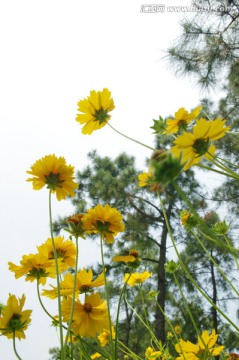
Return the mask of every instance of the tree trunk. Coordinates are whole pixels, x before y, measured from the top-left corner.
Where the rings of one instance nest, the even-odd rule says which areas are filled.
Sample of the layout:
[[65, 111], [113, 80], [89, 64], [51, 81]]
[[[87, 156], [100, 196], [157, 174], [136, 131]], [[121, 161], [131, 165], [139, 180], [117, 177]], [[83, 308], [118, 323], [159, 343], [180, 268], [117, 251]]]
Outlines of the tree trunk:
[[[166, 287], [165, 265], [166, 259], [166, 245], [168, 232], [165, 220], [164, 222], [162, 230], [160, 247], [160, 251], [158, 265], [158, 271], [157, 292], [158, 290], [157, 303], [160, 305], [156, 307], [155, 318], [155, 335], [157, 339], [161, 341], [164, 346], [165, 342], [165, 318], [163, 313], [165, 310]], [[173, 203], [173, 198], [170, 202], [167, 212], [168, 219], [170, 219]]]

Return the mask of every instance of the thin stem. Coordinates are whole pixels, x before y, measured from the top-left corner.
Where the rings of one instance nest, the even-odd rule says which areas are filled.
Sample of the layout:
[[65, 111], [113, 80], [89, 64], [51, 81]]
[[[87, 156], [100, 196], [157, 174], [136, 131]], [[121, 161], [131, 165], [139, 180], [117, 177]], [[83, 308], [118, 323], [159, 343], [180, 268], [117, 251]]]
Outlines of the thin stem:
[[74, 273], [73, 290], [71, 307], [69, 320], [68, 324], [68, 328], [66, 334], [64, 347], [65, 347], [66, 350], [69, 334], [70, 334], [70, 330], [73, 319], [74, 310], [76, 290], [77, 271], [78, 269], [78, 258], [79, 252], [78, 241], [78, 237], [76, 237], [76, 257]]
[[107, 303], [108, 313], [109, 328], [110, 334], [110, 339], [109, 343], [112, 355], [112, 359], [115, 359], [115, 355], [113, 343], [113, 337], [111, 321], [110, 308], [109, 295], [107, 279], [106, 274], [106, 270], [104, 261], [103, 242], [103, 237], [101, 233], [100, 236], [100, 242], [101, 256], [102, 266], [104, 277], [105, 287], [104, 285], [106, 298]]
[[127, 283], [131, 276], [131, 272], [130, 275], [125, 282], [123, 287], [120, 293], [120, 295], [118, 303], [116, 319], [115, 332], [115, 357], [117, 360], [117, 352], [118, 336], [118, 330], [119, 320], [120, 306], [123, 295], [125, 292], [125, 288], [126, 290]]
[[40, 304], [45, 313], [54, 321], [55, 321], [55, 318], [48, 312], [43, 303], [41, 299], [41, 297], [39, 287], [39, 279], [37, 279], [37, 293]]
[[174, 247], [174, 249], [178, 258], [180, 264], [182, 268], [188, 277], [189, 279], [195, 287], [208, 302], [225, 318], [238, 332], [239, 330], [239, 326], [238, 328], [227, 315], [221, 311], [221, 309], [217, 307], [214, 303], [203, 291], [199, 286], [191, 275], [183, 261], [180, 255], [174, 240], [167, 216], [163, 203], [160, 196], [159, 197], [160, 201], [165, 220], [170, 238]]
[[235, 253], [234, 255], [232, 251], [235, 249], [231, 246], [231, 245], [227, 236], [228, 235], [225, 235], [223, 236], [227, 244], [230, 249], [230, 251], [233, 257], [238, 269], [239, 269], [239, 264], [237, 259], [235, 255]]
[[156, 151], [156, 149], [149, 146], [143, 143], [128, 136], [122, 133], [116, 129], [108, 122], [107, 121], [108, 126], [109, 126], [116, 132], [122, 136], [128, 139], [129, 140], [130, 140], [149, 149], [153, 151]]
[[[236, 294], [238, 296], [239, 296], [239, 292], [237, 290], [233, 285], [230, 280], [229, 280], [225, 274], [221, 269], [213, 258], [207, 250], [205, 246], [203, 244], [200, 239], [195, 232], [194, 233], [192, 229], [191, 231], [192, 233], [207, 255], [210, 260], [215, 266], [221, 274], [225, 281], [229, 284]], [[201, 231], [200, 233], [203, 235], [204, 235]]]
[[60, 337], [61, 351], [61, 360], [65, 360], [66, 358], [64, 343], [63, 333], [62, 320], [61, 302], [60, 287], [60, 281], [58, 263], [57, 254], [54, 240], [53, 229], [52, 213], [51, 196], [51, 189], [49, 192], [49, 209], [50, 227], [50, 231], [52, 243], [53, 250], [54, 256], [55, 265], [57, 284], [57, 289], [58, 297], [57, 295], [58, 301], [58, 305], [59, 325]]
[[[121, 351], [127, 355], [131, 356], [134, 359], [145, 360], [139, 356], [129, 349], [124, 343], [119, 340], [118, 341], [119, 343], [122, 348], [120, 348]], [[123, 350], [124, 349], [126, 350]]]
[[14, 330], [13, 337], [13, 349], [16, 356], [19, 360], [22, 360], [18, 353], [16, 349], [15, 336], [15, 332]]

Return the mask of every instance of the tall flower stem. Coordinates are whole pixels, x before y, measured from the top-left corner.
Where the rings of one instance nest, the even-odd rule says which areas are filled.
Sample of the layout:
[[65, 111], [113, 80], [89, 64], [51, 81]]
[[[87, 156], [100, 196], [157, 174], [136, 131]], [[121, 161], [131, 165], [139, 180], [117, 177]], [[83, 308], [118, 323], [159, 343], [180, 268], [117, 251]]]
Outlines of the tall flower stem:
[[39, 279], [37, 279], [37, 293], [40, 304], [45, 313], [54, 321], [55, 321], [55, 319], [48, 311], [45, 307], [42, 301], [39, 289]]
[[129, 140], [134, 142], [149, 149], [153, 151], [156, 151], [156, 149], [149, 146], [143, 143], [128, 136], [122, 133], [116, 129], [108, 122], [107, 123], [109, 127], [110, 127], [116, 132], [122, 136], [128, 139]]
[[111, 321], [110, 309], [109, 294], [108, 285], [107, 281], [105, 264], [104, 260], [103, 241], [103, 237], [101, 233], [100, 236], [100, 243], [101, 255], [102, 267], [104, 276], [105, 288], [106, 302], [107, 300], [108, 315], [109, 327], [110, 335], [110, 339], [109, 343], [111, 351], [112, 356], [112, 360], [115, 359], [116, 359], [115, 354], [113, 343], [113, 337]]
[[73, 320], [74, 309], [76, 293], [76, 282], [77, 278], [78, 262], [79, 249], [78, 242], [78, 237], [76, 237], [76, 257], [74, 273], [73, 288], [72, 300], [70, 314], [68, 325], [68, 328], [66, 334], [64, 346], [65, 351], [66, 353], [66, 350], [68, 339], [70, 332], [71, 325]]
[[14, 331], [13, 336], [13, 349], [15, 354], [17, 358], [17, 359], [22, 360], [18, 353], [16, 348], [16, 344], [15, 339], [16, 341], [15, 333]]
[[49, 192], [49, 211], [50, 227], [50, 231], [54, 256], [56, 275], [57, 285], [57, 289], [58, 297], [57, 295], [58, 301], [58, 305], [59, 325], [60, 336], [61, 354], [61, 360], [65, 360], [66, 359], [66, 355], [65, 351], [63, 334], [62, 317], [61, 304], [60, 285], [60, 278], [58, 264], [57, 254], [54, 240], [53, 229], [52, 213], [51, 194], [51, 189]]
[[119, 321], [120, 307], [122, 298], [125, 293], [125, 288], [126, 290], [127, 283], [131, 276], [131, 272], [130, 275], [125, 282], [123, 287], [120, 293], [120, 295], [118, 303], [116, 319], [115, 332], [115, 357], [117, 360], [117, 353], [118, 337], [118, 329]]
[[173, 237], [171, 229], [166, 212], [162, 201], [160, 195], [159, 197], [162, 210], [165, 220], [168, 231], [168, 233], [172, 242], [174, 249], [180, 264], [185, 273], [188, 277], [189, 279], [195, 287], [208, 302], [212, 306], [219, 312], [222, 317], [226, 320], [238, 331], [239, 331], [239, 327], [219, 308], [214, 304], [214, 303], [209, 297], [201, 288], [196, 282], [188, 270], [181, 257]]

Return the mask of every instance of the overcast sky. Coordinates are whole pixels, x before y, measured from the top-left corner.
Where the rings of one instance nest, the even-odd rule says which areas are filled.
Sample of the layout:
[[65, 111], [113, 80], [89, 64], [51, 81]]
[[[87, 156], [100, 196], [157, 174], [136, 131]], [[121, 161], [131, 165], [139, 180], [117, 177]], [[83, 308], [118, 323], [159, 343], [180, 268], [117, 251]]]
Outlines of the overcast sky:
[[[28, 254], [36, 251], [36, 246], [42, 243], [49, 237], [48, 218], [48, 190], [33, 191], [30, 183], [26, 182], [26, 172], [36, 160], [48, 154], [54, 153], [58, 156], [62, 156], [78, 170], [83, 168], [87, 163], [87, 153], [93, 149], [97, 149], [101, 155], [117, 156], [122, 150], [137, 157], [137, 164], [143, 168], [145, 158], [150, 156], [150, 150], [145, 149], [122, 138], [109, 128], [105, 127], [89, 136], [81, 134], [81, 128], [75, 121], [77, 102], [87, 96], [92, 89], [101, 90], [105, 87], [111, 90], [116, 108], [112, 113], [111, 124], [119, 130], [149, 145], [153, 146], [152, 120], [160, 115], [164, 116], [172, 115], [182, 106], [189, 110], [199, 105], [200, 98], [204, 95], [192, 83], [184, 79], [177, 79], [164, 60], [165, 51], [179, 32], [178, 20], [184, 13], [144, 13], [140, 11], [143, 2], [138, 0], [103, 1], [95, 0], [83, 1], [77, 0], [7, 0], [0, 3], [1, 64], [0, 76], [1, 105], [0, 109], [1, 129], [0, 155], [1, 159], [0, 195], [1, 203], [0, 211], [1, 225], [0, 275], [1, 281], [0, 301], [5, 303], [9, 292], [21, 296], [24, 292], [27, 297], [25, 309], [33, 308], [32, 324], [26, 332], [26, 340], [17, 343], [17, 348], [23, 360], [48, 360], [48, 349], [59, 344], [54, 328], [49, 327], [49, 321], [38, 304], [36, 296], [36, 283], [25, 282], [23, 277], [15, 281], [14, 275], [8, 271], [8, 260], [18, 264], [23, 254]], [[80, 246], [80, 266], [88, 265], [99, 257], [99, 249], [87, 240]], [[3, 335], [0, 339], [0, 360], [15, 360], [10, 342]], [[65, 201], [53, 202], [53, 216], [70, 214], [72, 210], [71, 205]], [[46, 302], [47, 307], [54, 313], [57, 304], [53, 302]], [[170, 0], [167, 5], [178, 5], [178, 1]], [[184, 0], [182, 5], [188, 5], [191, 1]]]

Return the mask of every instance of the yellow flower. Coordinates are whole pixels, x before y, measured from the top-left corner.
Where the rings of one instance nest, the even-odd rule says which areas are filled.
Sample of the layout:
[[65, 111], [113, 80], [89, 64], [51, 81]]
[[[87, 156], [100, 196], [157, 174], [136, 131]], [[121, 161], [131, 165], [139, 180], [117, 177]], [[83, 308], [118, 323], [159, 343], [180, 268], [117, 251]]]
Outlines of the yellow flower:
[[179, 341], [175, 346], [176, 351], [181, 355], [175, 359], [180, 360], [184, 359], [189, 360], [197, 360], [203, 358], [208, 358], [212, 356], [217, 356], [221, 353], [224, 348], [224, 346], [220, 346], [216, 345], [216, 343], [218, 336], [215, 331], [214, 329], [210, 335], [209, 336], [209, 332], [206, 330], [202, 332], [201, 336], [198, 336], [198, 344], [194, 344], [189, 341], [185, 341], [181, 339]]
[[52, 260], [49, 260], [46, 253], [38, 252], [40, 253], [35, 254], [23, 255], [21, 262], [20, 260], [20, 265], [16, 265], [11, 262], [8, 263], [9, 267], [9, 270], [14, 272], [15, 274], [15, 278], [18, 278], [24, 275], [26, 275], [26, 276], [25, 280], [33, 282], [34, 280], [38, 279], [39, 283], [40, 284], [45, 285], [47, 276], [48, 277], [55, 277], [55, 275], [51, 272], [52, 270]]
[[[102, 346], [104, 347], [109, 342], [110, 336], [110, 330], [106, 330], [104, 329], [102, 333], [98, 336], [98, 339], [101, 345]], [[112, 339], [115, 339], [115, 333], [113, 325], [112, 328]]]
[[[86, 295], [83, 305], [79, 300], [75, 301], [74, 307], [73, 320], [71, 328], [75, 335], [78, 335], [88, 337], [94, 337], [105, 329], [109, 329], [108, 312], [105, 300], [101, 299], [99, 293], [94, 293], [96, 294]], [[63, 320], [67, 323], [69, 320], [71, 309], [72, 298], [68, 297], [67, 299], [62, 299], [62, 310]]]
[[149, 172], [145, 172], [138, 175], [138, 179], [139, 181], [138, 185], [141, 187], [143, 187], [149, 185], [150, 180], [153, 178], [153, 174], [151, 170], [147, 171]]
[[133, 249], [132, 249], [129, 251], [129, 255], [121, 256], [115, 256], [113, 257], [113, 261], [118, 262], [124, 262], [126, 263], [130, 262], [134, 262], [141, 259], [139, 259], [139, 254], [137, 250]]
[[124, 231], [124, 225], [122, 221], [123, 219], [121, 213], [116, 209], [111, 207], [107, 204], [103, 206], [99, 204], [91, 209], [89, 209], [82, 219], [83, 224], [87, 232], [96, 233], [101, 234], [104, 240], [109, 244], [114, 242], [114, 237], [120, 232]]
[[192, 112], [188, 113], [188, 111], [184, 108], [180, 108], [175, 114], [175, 119], [170, 119], [172, 118], [167, 119], [167, 127], [165, 131], [163, 133], [168, 135], [169, 134], [178, 132], [178, 130], [186, 130], [188, 124], [198, 116], [202, 108], [202, 106], [195, 108]]
[[[59, 236], [61, 237], [54, 237], [54, 242], [58, 261], [59, 271], [62, 272], [66, 270], [70, 267], [73, 268], [75, 265], [76, 247], [72, 241], [70, 240], [65, 240], [63, 236]], [[48, 259], [53, 261], [52, 262], [52, 267], [53, 265], [52, 273], [55, 269], [54, 252], [53, 248], [52, 239], [48, 237], [47, 241], [40, 246], [37, 247], [39, 252], [44, 251], [46, 251]]]
[[64, 157], [57, 157], [53, 154], [54, 155], [48, 155], [41, 159], [36, 161], [34, 165], [31, 166], [31, 170], [26, 172], [29, 174], [34, 176], [26, 181], [32, 181], [34, 191], [42, 189], [45, 185], [54, 193], [56, 193], [56, 196], [59, 201], [66, 198], [69, 195], [73, 197], [75, 196], [75, 191], [78, 187], [77, 183], [73, 181], [74, 179], [74, 169], [71, 165], [67, 165]]
[[162, 356], [162, 352], [160, 351], [155, 351], [152, 347], [148, 347], [145, 352], [145, 357], [148, 359], [154, 359], [158, 358]]
[[111, 97], [111, 93], [106, 87], [101, 91], [96, 91], [94, 90], [90, 92], [90, 96], [87, 98], [78, 102], [78, 109], [81, 113], [77, 115], [76, 120], [78, 122], [81, 124], [85, 124], [82, 129], [83, 134], [90, 134], [94, 131], [104, 127], [110, 118], [109, 112], [115, 108], [113, 99]]
[[151, 275], [152, 277], [152, 273], [150, 273], [147, 271], [146, 271], [142, 273], [131, 273], [133, 274], [126, 273], [124, 276], [124, 282], [128, 281], [127, 282], [131, 287], [136, 285], [144, 283]]
[[211, 145], [211, 141], [217, 140], [224, 136], [230, 127], [224, 127], [225, 123], [222, 119], [218, 119], [210, 121], [206, 121], [206, 120], [202, 118], [196, 121], [196, 124], [193, 128], [193, 133], [186, 132], [178, 137], [174, 142], [176, 145], [172, 148], [172, 152], [176, 157], [180, 157], [180, 154], [182, 154], [182, 163], [185, 163], [184, 170], [188, 170], [191, 166], [200, 162], [202, 155], [211, 160], [216, 150], [215, 146]]
[[100, 353], [97, 352], [93, 354], [92, 353], [91, 358], [92, 360], [96, 359], [102, 356]]
[[[86, 269], [82, 269], [77, 273], [76, 282], [76, 294], [80, 293], [84, 293], [92, 291], [94, 287], [98, 287], [104, 285], [105, 281], [104, 280], [104, 274], [102, 273], [95, 279], [93, 281], [93, 273], [91, 269], [87, 271]], [[68, 273], [67, 273], [64, 278], [60, 283], [60, 292], [61, 296], [72, 296], [73, 294], [74, 280], [74, 274]], [[42, 295], [47, 296], [52, 299], [57, 298], [58, 295], [57, 288], [56, 288], [52, 286], [52, 290], [44, 290], [42, 294]]]
[[176, 334], [181, 334], [182, 330], [180, 326], [180, 324], [179, 326], [178, 324], [174, 326], [174, 330]]
[[15, 295], [10, 294], [8, 299], [7, 304], [2, 311], [0, 318], [0, 332], [8, 338], [13, 338], [14, 336], [20, 340], [25, 338], [25, 334], [24, 332], [28, 327], [31, 321], [30, 316], [33, 310], [26, 310], [22, 311], [23, 307], [25, 303], [25, 296], [23, 293], [22, 297], [17, 299]]

